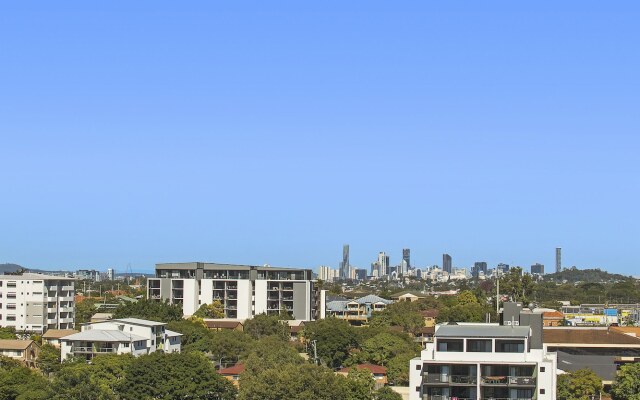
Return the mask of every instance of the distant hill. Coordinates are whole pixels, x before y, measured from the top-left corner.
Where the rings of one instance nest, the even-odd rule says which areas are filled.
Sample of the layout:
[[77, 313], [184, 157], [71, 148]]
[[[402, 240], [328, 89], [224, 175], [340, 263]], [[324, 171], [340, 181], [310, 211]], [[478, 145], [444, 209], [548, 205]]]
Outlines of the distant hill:
[[17, 264], [10, 263], [6, 263], [4, 264], [0, 264], [0, 273], [13, 273], [23, 268], [23, 267]]
[[634, 279], [630, 276], [626, 276], [618, 274], [614, 274], [598, 269], [586, 269], [582, 270], [572, 267], [572, 268], [564, 270], [558, 273], [548, 274], [544, 276], [544, 280], [561, 281], [565, 281], [573, 283], [578, 282], [613, 282], [624, 281]]

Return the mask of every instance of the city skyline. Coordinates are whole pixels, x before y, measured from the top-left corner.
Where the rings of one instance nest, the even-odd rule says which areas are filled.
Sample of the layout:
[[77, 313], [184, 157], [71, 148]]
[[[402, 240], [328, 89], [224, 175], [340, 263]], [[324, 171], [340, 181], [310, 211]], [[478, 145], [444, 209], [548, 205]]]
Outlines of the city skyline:
[[538, 262], [554, 270], [554, 247], [562, 247], [563, 267], [598, 268], [627, 275], [637, 274], [640, 212], [636, 199], [640, 197], [640, 118], [640, 62], [637, 2], [624, 1], [614, 6], [598, 2], [528, 3], [380, 2], [352, 3], [202, 3], [180, 6], [164, 2], [149, 4], [115, 1], [97, 5], [72, 1], [63, 5], [48, 3], [3, 3], [0, 46], [2, 89], [0, 100], [0, 260], [35, 268], [108, 268], [152, 271], [155, 263], [188, 260], [317, 268], [320, 264], [337, 268], [343, 243], [351, 244], [350, 264], [367, 269], [381, 250], [397, 265], [403, 248], [410, 248], [413, 266], [440, 264], [443, 252], [452, 255], [454, 266], [470, 267], [476, 260], [525, 266]]

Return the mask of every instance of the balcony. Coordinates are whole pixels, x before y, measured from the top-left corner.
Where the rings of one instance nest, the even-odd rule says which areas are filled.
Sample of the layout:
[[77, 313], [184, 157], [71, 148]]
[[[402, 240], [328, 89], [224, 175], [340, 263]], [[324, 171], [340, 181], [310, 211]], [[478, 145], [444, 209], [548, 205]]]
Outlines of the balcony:
[[50, 293], [46, 298], [46, 301], [49, 302], [57, 302], [58, 298], [54, 293], [53, 297]]
[[73, 296], [63, 296], [65, 297], [61, 297], [60, 296], [59, 301], [73, 301], [75, 300]]
[[87, 347], [81, 347], [77, 346], [79, 347], [72, 347], [71, 353], [95, 354], [102, 354], [115, 353], [116, 349], [115, 348], [103, 347], [99, 348]]
[[[74, 307], [70, 307], [66, 306], [68, 307], [62, 307], [60, 308], [60, 312], [72, 312], [74, 311]], [[52, 310], [55, 311], [55, 309]]]
[[72, 323], [74, 322], [74, 318], [60, 318], [59, 321], [61, 323]]
[[74, 290], [74, 286], [62, 286], [61, 289], [63, 291], [72, 291]]
[[477, 385], [477, 376], [467, 375], [453, 375], [445, 374], [431, 373], [424, 376], [423, 382], [428, 384], [465, 385]]
[[481, 385], [506, 386], [536, 386], [538, 380], [534, 377], [514, 376], [483, 376], [481, 379]]
[[56, 318], [49, 318], [45, 321], [47, 321], [47, 324], [54, 324], [58, 322], [58, 319]]

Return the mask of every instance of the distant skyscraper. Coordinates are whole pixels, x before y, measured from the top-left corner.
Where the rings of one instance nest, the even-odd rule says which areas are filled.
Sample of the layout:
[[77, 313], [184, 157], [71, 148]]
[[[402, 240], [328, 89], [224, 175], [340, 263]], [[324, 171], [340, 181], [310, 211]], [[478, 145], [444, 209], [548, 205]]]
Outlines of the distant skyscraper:
[[556, 249], [556, 272], [558, 273], [562, 271], [561, 251], [561, 250], [560, 246], [559, 248], [558, 246]]
[[114, 279], [115, 281], [115, 270], [111, 268], [108, 268], [107, 271], [107, 280], [113, 281]]
[[406, 269], [402, 272], [406, 275], [407, 271], [411, 269], [410, 256], [410, 249], [407, 248], [402, 250], [402, 260], [405, 264], [404, 265], [401, 263], [404, 269], [406, 266]]
[[443, 254], [443, 271], [449, 273], [449, 275], [452, 271], [452, 257], [448, 254], [444, 253], [446, 254]]
[[377, 262], [379, 266], [379, 276], [384, 276], [389, 274], [389, 262], [390, 258], [384, 253], [386, 252], [380, 252], [378, 256], [378, 258]]
[[539, 263], [534, 263], [536, 264], [531, 265], [531, 274], [534, 275], [544, 275], [544, 265]]
[[501, 272], [503, 273], [507, 273], [509, 271], [510, 267], [508, 264], [501, 263], [499, 264], [498, 264], [496, 268]]
[[356, 279], [362, 281], [366, 280], [367, 273], [366, 269], [355, 269], [355, 273]]
[[348, 279], [350, 278], [350, 274], [349, 253], [349, 246], [350, 245], [347, 244], [343, 245], [343, 259], [341, 263], [340, 264], [340, 278], [343, 279]]
[[472, 276], [477, 278], [478, 277], [479, 277], [481, 271], [486, 277], [487, 273], [487, 263], [485, 262], [475, 262], [473, 267], [472, 270]]

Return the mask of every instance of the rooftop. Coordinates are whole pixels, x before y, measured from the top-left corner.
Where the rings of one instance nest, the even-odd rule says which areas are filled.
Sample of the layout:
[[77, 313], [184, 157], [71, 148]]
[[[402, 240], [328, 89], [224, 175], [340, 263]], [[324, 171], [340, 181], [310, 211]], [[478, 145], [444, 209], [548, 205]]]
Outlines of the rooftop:
[[68, 277], [51, 275], [32, 273], [24, 273], [21, 275], [0, 275], [0, 279], [5, 280], [65, 280], [74, 281], [77, 279]]
[[634, 337], [613, 329], [596, 329], [587, 327], [573, 328], [564, 328], [545, 328], [543, 332], [543, 342], [548, 345], [568, 344], [573, 345], [584, 345], [592, 347], [595, 345], [600, 345], [610, 347], [629, 347], [640, 348], [640, 338]]
[[31, 340], [0, 340], [0, 350], [24, 350], [28, 348], [35, 341]]
[[63, 337], [68, 336], [75, 333], [79, 333], [79, 331], [78, 330], [70, 329], [48, 329], [42, 336], [43, 339], [57, 339]]
[[99, 330], [95, 329], [81, 332], [66, 336], [60, 339], [67, 341], [88, 341], [111, 342], [121, 342], [142, 341], [146, 341], [147, 338], [140, 336], [127, 333], [117, 330]]
[[122, 322], [130, 324], [146, 326], [152, 327], [155, 326], [161, 326], [166, 325], [166, 323], [154, 321], [146, 320], [135, 318], [121, 318], [119, 319], [113, 319], [106, 321], [96, 322], [95, 324], [106, 322]]
[[464, 325], [439, 325], [436, 330], [435, 335], [436, 338], [447, 337], [453, 337], [458, 338], [462, 337], [469, 338], [474, 338], [478, 337], [483, 338], [517, 338], [528, 337], [530, 333], [530, 326], [505, 326], [482, 324], [466, 324]]
[[236, 365], [218, 370], [218, 373], [224, 375], [238, 375], [243, 372], [245, 371], [245, 365], [241, 363], [236, 364]]
[[[365, 364], [359, 364], [354, 367], [357, 369], [365, 369], [369, 370], [373, 374], [384, 374], [388, 373], [386, 367], [368, 363], [363, 363]], [[337, 372], [348, 373], [352, 367], [346, 367], [348, 368], [343, 368]]]
[[189, 270], [197, 268], [200, 264], [204, 270], [227, 270], [231, 269], [236, 270], [249, 270], [253, 269], [261, 271], [298, 271], [305, 270], [312, 271], [308, 268], [282, 267], [262, 266], [218, 263], [198, 262], [185, 262], [181, 263], [156, 263], [156, 270]]

